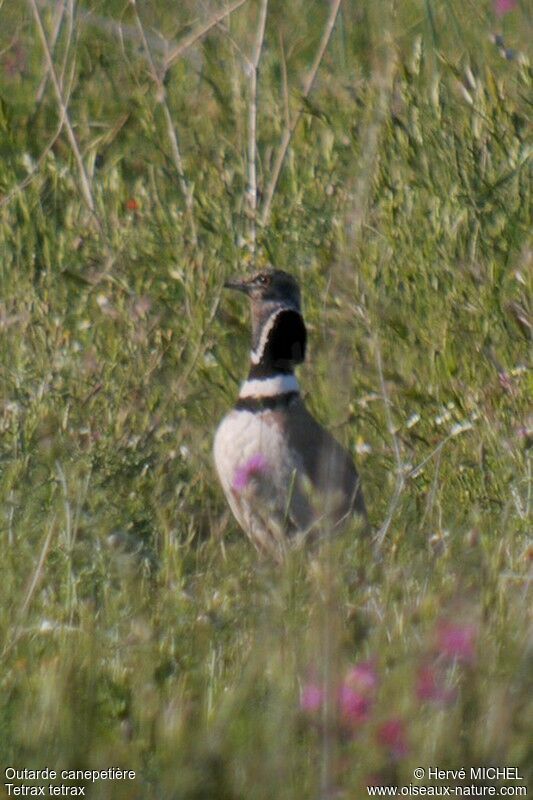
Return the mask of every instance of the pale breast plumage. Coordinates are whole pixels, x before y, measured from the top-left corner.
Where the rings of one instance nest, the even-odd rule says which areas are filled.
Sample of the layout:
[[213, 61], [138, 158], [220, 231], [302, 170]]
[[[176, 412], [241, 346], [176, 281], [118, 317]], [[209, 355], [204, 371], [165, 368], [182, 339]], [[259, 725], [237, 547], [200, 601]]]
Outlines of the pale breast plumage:
[[219, 478], [230, 507], [238, 522], [255, 544], [260, 546], [263, 550], [277, 553], [283, 549], [287, 533], [305, 530], [312, 522], [312, 515], [307, 500], [302, 494], [301, 481], [303, 474], [303, 464], [297, 454], [290, 449], [287, 438], [275, 412], [268, 410], [257, 412], [242, 410], [232, 410], [223, 420], [216, 433], [214, 444], [214, 458]]

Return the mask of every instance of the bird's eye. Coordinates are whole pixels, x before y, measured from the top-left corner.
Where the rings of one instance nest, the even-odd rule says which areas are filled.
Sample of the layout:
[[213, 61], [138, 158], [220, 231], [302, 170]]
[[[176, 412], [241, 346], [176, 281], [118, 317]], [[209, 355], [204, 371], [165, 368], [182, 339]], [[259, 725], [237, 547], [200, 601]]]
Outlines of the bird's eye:
[[268, 274], [261, 273], [256, 276], [255, 281], [255, 282], [260, 284], [261, 285], [265, 286], [269, 285], [270, 281], [270, 276], [266, 275]]

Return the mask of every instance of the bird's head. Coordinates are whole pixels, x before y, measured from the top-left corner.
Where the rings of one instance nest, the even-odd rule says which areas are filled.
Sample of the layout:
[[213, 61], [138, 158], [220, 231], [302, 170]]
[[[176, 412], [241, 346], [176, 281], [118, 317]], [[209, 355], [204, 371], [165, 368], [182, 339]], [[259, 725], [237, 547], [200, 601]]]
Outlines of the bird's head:
[[291, 372], [294, 365], [304, 361], [306, 341], [306, 330], [301, 311], [301, 298], [299, 285], [295, 278], [283, 270], [268, 268], [246, 278], [231, 280], [225, 283], [225, 287], [242, 292], [248, 296], [251, 303], [252, 325], [252, 343], [251, 358], [253, 364]]

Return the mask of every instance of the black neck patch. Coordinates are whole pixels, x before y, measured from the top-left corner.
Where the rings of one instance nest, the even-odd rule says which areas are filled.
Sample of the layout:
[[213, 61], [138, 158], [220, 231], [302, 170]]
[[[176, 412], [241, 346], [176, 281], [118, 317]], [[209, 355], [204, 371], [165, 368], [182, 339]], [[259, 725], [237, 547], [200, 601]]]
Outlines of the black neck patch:
[[257, 412], [265, 410], [273, 410], [287, 408], [293, 400], [299, 396], [299, 391], [292, 391], [272, 396], [255, 397], [251, 396], [238, 399], [234, 407], [237, 410], [245, 410], [253, 412]]
[[[265, 322], [263, 328], [267, 339], [262, 343], [262, 348], [258, 356], [258, 362], [252, 366], [257, 369], [253, 377], [260, 377], [277, 372], [291, 373], [295, 365], [304, 362], [307, 336], [304, 320], [300, 312], [290, 308], [282, 308], [269, 317]], [[260, 337], [260, 342], [263, 338], [264, 333]]]

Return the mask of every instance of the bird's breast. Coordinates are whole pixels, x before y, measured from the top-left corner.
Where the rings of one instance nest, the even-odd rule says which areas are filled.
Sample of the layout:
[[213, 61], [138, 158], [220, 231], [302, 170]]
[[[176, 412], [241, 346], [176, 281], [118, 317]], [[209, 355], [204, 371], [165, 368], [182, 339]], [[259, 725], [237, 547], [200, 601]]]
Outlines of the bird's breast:
[[278, 483], [281, 476], [290, 474], [295, 467], [294, 460], [288, 448], [286, 438], [283, 433], [282, 427], [274, 412], [268, 410], [252, 412], [244, 409], [231, 411], [221, 422], [216, 433], [214, 444], [214, 459], [218, 474], [226, 493], [244, 491], [251, 484], [258, 481]]

